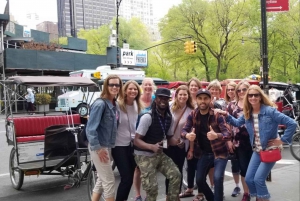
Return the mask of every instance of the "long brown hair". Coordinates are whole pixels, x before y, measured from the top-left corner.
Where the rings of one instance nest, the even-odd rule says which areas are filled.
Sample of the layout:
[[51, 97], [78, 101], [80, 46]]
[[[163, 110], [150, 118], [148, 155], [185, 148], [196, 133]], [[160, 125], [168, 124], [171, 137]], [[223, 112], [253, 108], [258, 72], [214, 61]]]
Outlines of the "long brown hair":
[[186, 106], [192, 109], [194, 109], [194, 104], [193, 106], [192, 98], [189, 91], [187, 86], [183, 85], [182, 85], [178, 87], [175, 92], [175, 97], [174, 102], [171, 108], [171, 109], [173, 112], [179, 109], [180, 109], [177, 97], [178, 97], [178, 95], [179, 91], [184, 90], [187, 92], [188, 96], [187, 103], [186, 101]]
[[[227, 103], [231, 101], [232, 101], [230, 97], [229, 97], [227, 93], [228, 87], [229, 86], [234, 87], [234, 91], [236, 91], [237, 84], [235, 82], [231, 81], [226, 85], [225, 94], [225, 100]], [[235, 95], [236, 97], [236, 94]]]
[[187, 84], [188, 87], [188, 89], [192, 81], [196, 82], [196, 83], [200, 90], [202, 87], [202, 85], [199, 79], [195, 77], [194, 77], [190, 79]]
[[[241, 85], [245, 85], [247, 89], [251, 86], [248, 81], [244, 80], [241, 80], [237, 85], [235, 89], [235, 96], [237, 103], [239, 101], [238, 92], [237, 91]], [[246, 95], [245, 98], [247, 97]]]
[[133, 80], [130, 80], [126, 82], [123, 87], [122, 90], [124, 96], [123, 99], [118, 98], [120, 99], [118, 101], [120, 109], [124, 112], [127, 113], [126, 106], [127, 100], [127, 96], [126, 92], [130, 84], [136, 85], [134, 86], [137, 88], [138, 92], [137, 97], [136, 95], [135, 100], [137, 105], [138, 111], [139, 114], [143, 108], [143, 104], [142, 104], [140, 99], [141, 95], [141, 91], [140, 87], [137, 82]]
[[262, 90], [259, 86], [255, 85], [251, 85], [248, 89], [245, 95], [244, 102], [243, 110], [244, 114], [244, 118], [247, 120], [250, 119], [251, 114], [253, 110], [252, 105], [249, 103], [248, 98], [249, 91], [252, 89], [252, 90], [256, 90], [260, 95], [261, 98], [260, 103], [268, 106], [275, 107], [277, 106], [268, 98], [268, 97]]
[[114, 100], [117, 100], [118, 98], [123, 99], [123, 93], [122, 88], [123, 84], [122, 81], [118, 75], [109, 75], [109, 77], [108, 75], [104, 81], [103, 88], [103, 89], [100, 96], [102, 98], [106, 98], [106, 99], [108, 98], [110, 94], [108, 88], [109, 80], [113, 79], [117, 79], [119, 80], [120, 88], [119, 92], [115, 98], [114, 96]]

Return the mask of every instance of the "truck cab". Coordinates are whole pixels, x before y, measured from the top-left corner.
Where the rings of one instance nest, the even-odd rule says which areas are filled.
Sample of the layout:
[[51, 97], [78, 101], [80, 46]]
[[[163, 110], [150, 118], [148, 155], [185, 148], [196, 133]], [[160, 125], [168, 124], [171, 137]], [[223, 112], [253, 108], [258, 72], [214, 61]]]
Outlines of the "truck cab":
[[[98, 87], [89, 88], [83, 87], [79, 87], [66, 90], [62, 95], [58, 96], [57, 105], [54, 111], [59, 111], [66, 112], [70, 110], [76, 111], [80, 116], [84, 116], [88, 115], [89, 111], [89, 106], [100, 96], [101, 92], [101, 88], [98, 83]], [[80, 70], [72, 72], [70, 72], [70, 77], [87, 77], [91, 79], [97, 83], [102, 82], [106, 79], [107, 76], [113, 74], [118, 75], [122, 79], [128, 79], [126, 80], [134, 79], [132, 80], [139, 79], [144, 79], [145, 75], [144, 71], [140, 69], [136, 69], [122, 68], [113, 69], [109, 66], [98, 66], [95, 70], [87, 69]]]

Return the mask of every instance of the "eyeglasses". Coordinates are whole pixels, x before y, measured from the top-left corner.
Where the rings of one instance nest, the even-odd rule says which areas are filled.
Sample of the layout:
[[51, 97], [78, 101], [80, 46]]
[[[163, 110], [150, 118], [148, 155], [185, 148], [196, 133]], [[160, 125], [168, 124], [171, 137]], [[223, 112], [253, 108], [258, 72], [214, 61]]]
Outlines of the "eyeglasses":
[[227, 89], [227, 91], [234, 91], [236, 89], [233, 88], [231, 89]]
[[257, 98], [261, 95], [259, 93], [257, 94], [248, 94], [248, 98], [254, 97]]
[[120, 84], [108, 84], [109, 87], [114, 87], [119, 88], [120, 86]]
[[242, 88], [244, 89], [239, 89], [238, 88], [237, 93], [246, 92], [247, 90], [247, 88]]

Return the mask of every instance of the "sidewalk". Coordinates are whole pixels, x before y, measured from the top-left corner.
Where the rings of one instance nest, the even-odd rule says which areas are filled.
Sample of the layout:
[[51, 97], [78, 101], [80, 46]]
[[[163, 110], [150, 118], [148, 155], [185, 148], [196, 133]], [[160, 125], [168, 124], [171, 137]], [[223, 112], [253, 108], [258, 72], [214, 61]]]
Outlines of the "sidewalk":
[[[273, 169], [272, 172], [272, 180], [271, 182], [267, 182], [268, 189], [271, 195], [271, 201], [299, 201], [300, 199], [300, 195], [299, 191], [300, 187], [300, 174], [299, 176], [300, 168], [300, 163], [296, 163], [298, 164], [291, 165], [287, 165], [281, 168]], [[243, 192], [237, 197], [231, 197], [232, 190], [235, 188], [235, 184], [233, 180], [228, 181], [224, 182], [224, 187], [225, 201], [241, 201]], [[181, 201], [191, 201], [193, 200], [192, 196], [191, 198], [182, 198]], [[197, 191], [194, 191], [195, 196], [197, 193]], [[252, 200], [256, 200], [253, 197]], [[240, 187], [242, 188], [241, 185], [240, 183]], [[161, 201], [163, 200], [158, 200]]]

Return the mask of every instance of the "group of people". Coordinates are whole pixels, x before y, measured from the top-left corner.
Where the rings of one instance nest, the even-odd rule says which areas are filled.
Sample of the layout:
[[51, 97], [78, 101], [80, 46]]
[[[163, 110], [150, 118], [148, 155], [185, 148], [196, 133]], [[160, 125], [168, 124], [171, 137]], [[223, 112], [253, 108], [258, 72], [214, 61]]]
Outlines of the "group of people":
[[[223, 180], [228, 159], [232, 157], [232, 170], [237, 185], [231, 196], [236, 196], [240, 193], [239, 180], [239, 173], [244, 192], [242, 201], [249, 201], [253, 196], [258, 200], [271, 200], [265, 181], [275, 162], [268, 163], [262, 162], [259, 156], [260, 151], [273, 147], [277, 147], [284, 143], [290, 143], [296, 128], [296, 122], [292, 119], [277, 111], [274, 105], [257, 85], [251, 85], [246, 81], [226, 84], [225, 99], [220, 98], [222, 88], [219, 81], [213, 80], [204, 90], [198, 78], [192, 78], [187, 85], [179, 86], [175, 91], [175, 95], [173, 100], [169, 89], [159, 88], [154, 92], [154, 84], [152, 78], [145, 78], [141, 87], [133, 80], [126, 82], [123, 87], [122, 80], [116, 75], [109, 75], [105, 80], [101, 96], [92, 104], [86, 130], [90, 154], [97, 171], [98, 178], [93, 190], [92, 201], [99, 201], [102, 194], [107, 201], [122, 201], [127, 200], [133, 183], [136, 193], [135, 201], [142, 201], [140, 190], [141, 186], [146, 193], [146, 201], [156, 201], [158, 194], [157, 171], [161, 172], [166, 178], [166, 201], [177, 201], [184, 197], [194, 197], [193, 200], [222, 201], [224, 195]], [[111, 165], [112, 156], [120, 173], [121, 180], [115, 196], [115, 180]], [[182, 171], [185, 159], [187, 159], [187, 172], [188, 188], [180, 194], [182, 182]], [[280, 139], [277, 134], [277, 128], [280, 123], [286, 125], [285, 133]], [[197, 196], [193, 194], [195, 175], [198, 188]], [[210, 185], [206, 182], [207, 175], [210, 180]]]

